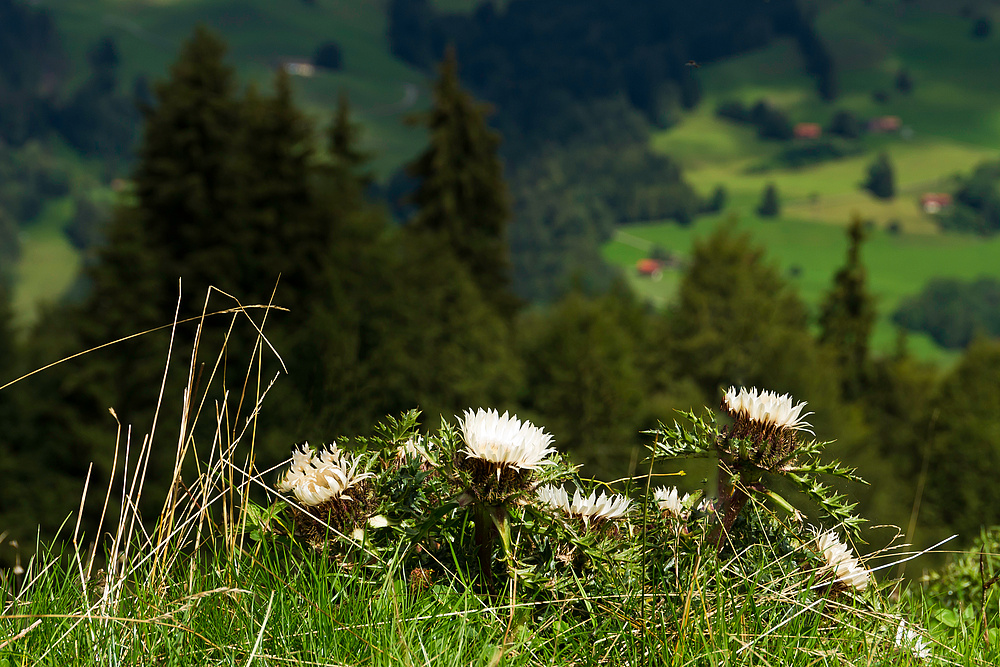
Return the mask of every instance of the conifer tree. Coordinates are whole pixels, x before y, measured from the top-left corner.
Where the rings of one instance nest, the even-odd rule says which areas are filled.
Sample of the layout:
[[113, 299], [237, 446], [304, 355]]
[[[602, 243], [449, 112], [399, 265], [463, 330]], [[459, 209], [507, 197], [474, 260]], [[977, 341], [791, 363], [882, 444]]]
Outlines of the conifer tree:
[[[547, 312], [526, 314], [517, 326], [526, 377], [525, 406], [539, 415], [541, 420], [559, 434], [561, 445], [573, 451], [574, 461], [586, 464], [591, 474], [620, 476], [628, 473], [627, 468], [641, 423], [647, 385], [640, 369], [643, 330], [649, 321], [632, 305], [630, 295], [618, 291], [596, 299], [589, 299], [578, 292], [570, 293]], [[640, 321], [631, 326], [637, 313]]]
[[510, 211], [502, 164], [497, 153], [500, 139], [485, 121], [487, 109], [461, 88], [454, 48], [449, 48], [441, 65], [439, 77], [435, 85], [433, 107], [423, 120], [429, 129], [429, 146], [409, 167], [409, 173], [420, 181], [412, 199], [417, 210], [409, 225], [412, 230], [433, 233], [439, 236], [465, 265], [484, 296], [505, 316], [510, 316], [515, 308], [515, 301], [509, 290], [510, 281], [507, 233]]
[[[737, 234], [731, 224], [719, 226], [708, 238], [696, 242], [689, 267], [682, 280], [675, 306], [668, 312], [662, 337], [667, 360], [660, 365], [673, 370], [675, 377], [690, 377], [708, 400], [718, 398], [720, 389], [731, 385], [756, 386], [801, 397], [814, 405], [832, 405], [839, 402], [839, 391], [828, 362], [815, 343], [809, 331], [807, 309], [800, 298], [765, 260], [763, 251], [753, 245], [747, 234]], [[826, 418], [832, 413], [824, 407], [822, 418]]]
[[971, 343], [954, 369], [942, 380], [934, 406], [936, 413], [924, 500], [926, 508], [921, 517], [921, 522], [935, 519], [966, 539], [977, 534], [983, 525], [996, 525], [1000, 520], [1000, 485], [996, 485], [996, 471], [1000, 466], [1000, 390], [997, 383], [1000, 372], [1000, 341], [979, 338]]
[[223, 41], [203, 27], [198, 27], [170, 70], [170, 78], [155, 87], [156, 103], [146, 118], [145, 130], [134, 179], [140, 222], [150, 247], [163, 257], [165, 275], [180, 276], [199, 294], [209, 283], [234, 292], [233, 277], [239, 275], [239, 255], [230, 249], [242, 222], [240, 171], [234, 163], [240, 128], [240, 109], [233, 69], [222, 61], [226, 48]]
[[762, 198], [756, 210], [757, 214], [762, 217], [776, 217], [780, 212], [780, 204], [777, 189], [774, 183], [768, 183], [765, 187], [762, 193]]
[[866, 189], [874, 196], [881, 199], [892, 199], [895, 195], [895, 181], [894, 170], [887, 153], [881, 152], [873, 163], [869, 166], [867, 179], [863, 187]]
[[[335, 166], [349, 170], [357, 170], [370, 160], [371, 155], [358, 148], [360, 137], [360, 129], [357, 123], [353, 122], [350, 117], [350, 105], [348, 96], [342, 92], [339, 97], [333, 120], [328, 131], [328, 150]], [[371, 177], [364, 175], [364, 181], [369, 181]]]
[[835, 274], [833, 287], [826, 295], [819, 316], [820, 333], [819, 342], [833, 349], [842, 384], [842, 395], [849, 400], [858, 398], [864, 388], [869, 366], [869, 341], [876, 315], [872, 296], [868, 293], [866, 270], [860, 259], [860, 252], [864, 239], [864, 227], [859, 215], [855, 215], [847, 231], [849, 242], [846, 264]]
[[266, 301], [279, 277], [278, 301], [289, 308], [304, 308], [310, 292], [317, 288], [315, 280], [329, 248], [329, 231], [316, 221], [312, 179], [314, 156], [313, 127], [303, 113], [294, 106], [289, 75], [280, 69], [276, 75], [273, 96], [263, 96], [252, 86], [242, 103], [238, 140], [233, 149], [233, 164], [238, 180], [239, 217], [231, 229], [230, 249], [240, 257], [240, 279], [234, 286], [243, 299]]

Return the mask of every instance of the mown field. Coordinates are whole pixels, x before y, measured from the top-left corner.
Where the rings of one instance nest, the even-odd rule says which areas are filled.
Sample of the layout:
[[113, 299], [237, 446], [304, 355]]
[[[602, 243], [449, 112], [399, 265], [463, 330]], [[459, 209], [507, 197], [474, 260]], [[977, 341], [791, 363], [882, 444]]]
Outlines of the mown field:
[[[705, 234], [722, 219], [735, 217], [794, 283], [811, 306], [816, 307], [845, 256], [846, 242], [842, 229], [856, 213], [874, 224], [864, 256], [880, 312], [874, 344], [881, 351], [893, 348], [897, 336], [888, 316], [902, 298], [918, 292], [933, 275], [969, 279], [985, 275], [1000, 277], [1000, 241], [939, 233], [933, 218], [919, 209], [919, 195], [927, 191], [949, 190], [956, 174], [967, 173], [980, 161], [996, 158], [1000, 147], [1000, 92], [993, 83], [994, 71], [986, 65], [998, 39], [974, 40], [969, 35], [971, 21], [946, 8], [936, 12], [927, 2], [910, 9], [897, 3], [830, 2], [817, 19], [817, 27], [830, 47], [838, 67], [841, 95], [833, 104], [820, 101], [792, 41], [779, 41], [761, 51], [723, 63], [703, 65], [698, 72], [705, 94], [702, 104], [675, 126], [653, 136], [655, 148], [680, 160], [691, 183], [706, 195], [718, 184], [729, 192], [728, 208], [719, 216], [704, 217], [688, 230], [667, 222], [624, 227], [605, 249], [606, 258], [622, 267], [637, 290], [659, 304], [668, 303], [676, 289], [680, 274], [668, 272], [658, 283], [635, 276], [634, 264], [655, 244], [684, 256], [697, 236]], [[758, 139], [753, 128], [718, 119], [713, 111], [721, 101], [737, 99], [750, 104], [763, 97], [788, 112], [794, 122], [827, 122], [838, 109], [847, 109], [862, 117], [898, 115], [909, 135], [868, 135], [859, 142], [865, 153], [798, 169], [759, 169], [789, 144]], [[897, 196], [888, 202], [876, 199], [860, 187], [877, 152], [887, 151], [895, 168]], [[764, 222], [754, 212], [766, 184], [774, 182], [781, 196], [782, 208], [779, 218]], [[910, 349], [922, 356], [946, 360], [952, 356], [923, 336], [913, 336]], [[910, 71], [915, 87], [906, 95], [895, 90], [892, 81], [901, 66]], [[886, 92], [886, 102], [874, 101], [874, 91]], [[887, 233], [889, 224], [899, 227], [901, 235]]]

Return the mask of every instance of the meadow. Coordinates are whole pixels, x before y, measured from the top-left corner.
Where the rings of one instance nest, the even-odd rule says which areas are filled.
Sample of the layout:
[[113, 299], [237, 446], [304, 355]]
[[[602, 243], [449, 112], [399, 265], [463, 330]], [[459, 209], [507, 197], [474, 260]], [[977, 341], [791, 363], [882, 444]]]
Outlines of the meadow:
[[[697, 71], [704, 90], [703, 102], [674, 126], [653, 135], [654, 148], [680, 161], [690, 182], [706, 197], [718, 184], [726, 188], [729, 198], [725, 212], [700, 218], [691, 228], [656, 222], [622, 227], [604, 249], [605, 258], [622, 268], [635, 290], [661, 306], [669, 302], [679, 283], [679, 274], [668, 271], [658, 283], [636, 276], [635, 262], [656, 245], [684, 257], [695, 240], [724, 219], [734, 218], [770, 256], [815, 311], [846, 253], [844, 228], [856, 214], [872, 224], [863, 257], [880, 313], [872, 344], [880, 351], [892, 350], [897, 337], [889, 316], [901, 299], [919, 292], [929, 279], [938, 276], [969, 279], [985, 276], [1000, 277], [1000, 247], [996, 240], [940, 233], [933, 217], [920, 209], [921, 193], [950, 190], [956, 175], [969, 173], [978, 162], [997, 157], [1000, 146], [1000, 93], [992, 83], [993, 70], [983, 65], [996, 40], [971, 40], [968, 22], [945, 5], [874, 3], [827, 3], [817, 17], [817, 28], [831, 49], [838, 67], [839, 97], [833, 104], [819, 101], [793, 41], [779, 40], [763, 50], [721, 63], [704, 65]], [[750, 105], [762, 97], [789, 113], [793, 122], [817, 122], [825, 126], [836, 111], [846, 108], [862, 118], [884, 115], [899, 115], [906, 132], [863, 136], [859, 143], [862, 153], [805, 167], [762, 169], [787, 145], [757, 138], [754, 129], [716, 117], [714, 110], [722, 101], [739, 100]], [[887, 151], [895, 169], [896, 197], [880, 201], [861, 188], [869, 166], [879, 151]], [[775, 183], [782, 205], [779, 217], [764, 220], [754, 212], [766, 184]], [[909, 348], [917, 355], [946, 362], [954, 357], [924, 335], [912, 335]], [[898, 68], [906, 67], [915, 83], [912, 92], [903, 95], [892, 86]], [[872, 95], [883, 90], [889, 99], [878, 103]], [[890, 224], [901, 233], [889, 233]]]
[[[730, 196], [723, 217], [736, 215], [790, 276], [813, 308], [842, 260], [844, 246], [838, 230], [856, 214], [875, 224], [865, 257], [881, 312], [874, 345], [883, 351], [894, 345], [895, 333], [887, 317], [901, 298], [918, 292], [933, 275], [967, 278], [999, 274], [995, 242], [940, 235], [932, 217], [919, 210], [919, 194], [949, 188], [956, 174], [969, 172], [979, 161], [995, 157], [1000, 146], [1000, 93], [993, 84], [987, 62], [996, 39], [971, 40], [968, 21], [947, 4], [924, 1], [911, 7], [892, 2], [824, 2], [815, 21], [838, 66], [840, 96], [833, 104], [820, 101], [793, 42], [779, 39], [763, 50], [697, 69], [705, 99], [674, 126], [653, 135], [652, 146], [682, 163], [687, 179], [703, 194], [722, 184]], [[140, 74], [154, 80], [164, 75], [182, 42], [199, 21], [219, 31], [231, 46], [231, 60], [241, 80], [266, 87], [283, 58], [307, 59], [321, 42], [333, 39], [342, 47], [344, 69], [294, 81], [298, 99], [322, 127], [342, 90], [350, 95], [376, 178], [383, 179], [416, 154], [424, 143], [424, 131], [403, 122], [408, 113], [424, 108], [429, 100], [426, 76], [391, 57], [386, 40], [384, 4], [346, 0], [280, 3], [207, 0], [120, 1], [50, 0], [46, 5], [60, 29], [80, 78], [85, 74], [80, 57], [100, 36], [114, 35], [121, 51], [121, 79], [127, 85]], [[735, 98], [750, 104], [762, 97], [788, 111], [793, 120], [826, 123], [837, 109], [849, 109], [860, 116], [899, 115], [910, 136], [870, 135], [860, 141], [860, 154], [799, 169], [761, 170], [784, 146], [758, 139], [753, 130], [715, 117], [717, 103]], [[80, 258], [57, 231], [67, 223], [71, 208], [56, 201], [24, 233], [25, 260], [19, 265], [15, 295], [20, 323], [29, 324], [36, 304], [59, 297], [70, 284]], [[605, 257], [620, 267], [639, 293], [662, 305], [670, 300], [678, 278], [669, 274], [658, 284], [636, 279], [633, 266], [647, 240], [684, 256], [693, 238], [717, 222], [718, 217], [705, 216], [688, 231], [655, 222], [623, 228], [605, 249]], [[879, 201], [860, 188], [869, 164], [881, 149], [888, 152], [896, 170], [897, 197]], [[764, 225], [753, 212], [765, 184], [775, 182], [782, 202], [781, 217]], [[920, 355], [940, 359], [950, 358], [925, 337], [913, 336], [912, 347]], [[892, 83], [899, 67], [909, 70], [915, 85], [909, 95], [896, 92]], [[477, 4], [471, 0], [435, 0], [438, 8], [462, 12]], [[890, 238], [883, 230], [892, 223], [904, 233]], [[874, 91], [887, 92], [887, 101], [874, 101]]]
[[[998, 532], [922, 582], [898, 580], [903, 565], [924, 556], [885, 530], [872, 545], [850, 540], [856, 518], [838, 495], [814, 486], [816, 476], [852, 477], [851, 470], [817, 459], [822, 443], [797, 440], [795, 471], [820, 509], [801, 497], [753, 493], [737, 521], [726, 521], [740, 485], [720, 499], [664, 493], [670, 478], [649, 473], [604, 485], [589, 479], [548, 439], [543, 427], [471, 410], [423, 437], [416, 436], [417, 412], [386, 419], [370, 438], [344, 439], [317, 452], [294, 448], [291, 461], [257, 460], [254, 422], [267, 413], [269, 387], [260, 384], [256, 354], [241, 374], [211, 374], [196, 388], [193, 374], [188, 387], [193, 404], [218, 403], [228, 417], [203, 430], [197, 409], [185, 420], [170, 492], [163, 498], [144, 498], [144, 482], [153, 442], [133, 431], [119, 432], [109, 481], [88, 477], [78, 504], [66, 498], [68, 517], [59, 542], [31, 548], [0, 542], [16, 565], [0, 573], [0, 664], [163, 665], [676, 665], [991, 665], [1000, 657], [995, 591]], [[693, 416], [687, 426], [663, 427], [651, 437], [647, 454], [655, 460], [699, 452], [720, 461], [744, 459], [712, 425]], [[762, 429], [769, 418], [749, 410], [735, 395], [726, 400], [745, 428]], [[568, 482], [594, 494], [569, 504], [541, 486]], [[799, 406], [778, 430], [807, 427]], [[507, 463], [491, 459], [490, 446], [503, 449]], [[797, 510], [809, 506], [810, 525], [804, 523]], [[143, 518], [139, 507], [163, 508]], [[712, 529], [728, 525], [721, 543]]]

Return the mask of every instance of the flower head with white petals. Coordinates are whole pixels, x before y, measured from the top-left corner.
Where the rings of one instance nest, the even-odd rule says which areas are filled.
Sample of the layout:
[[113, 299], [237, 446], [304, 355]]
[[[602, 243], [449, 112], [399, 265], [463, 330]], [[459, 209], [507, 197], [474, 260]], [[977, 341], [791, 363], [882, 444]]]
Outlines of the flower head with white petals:
[[750, 458], [753, 464], [766, 469], [774, 469], [784, 464], [798, 448], [797, 432], [813, 433], [811, 426], [805, 419], [810, 413], [803, 413], [806, 402], [795, 403], [789, 394], [779, 395], [774, 392], [751, 389], [730, 387], [723, 397], [722, 408], [732, 417], [733, 423], [729, 428], [723, 448], [731, 452], [744, 451], [745, 445], [737, 446], [729, 442], [734, 439], [741, 443], [751, 443]]
[[730, 387], [724, 397], [723, 406], [729, 414], [735, 418], [743, 417], [759, 424], [771, 426], [778, 429], [788, 429], [813, 433], [811, 426], [804, 418], [813, 413], [801, 414], [807, 402], [801, 402], [794, 406], [792, 396], [785, 394], [779, 396], [776, 392], [759, 391], [755, 388], [750, 389]]
[[461, 430], [465, 444], [464, 448], [459, 451], [458, 466], [470, 473], [472, 480], [472, 489], [477, 497], [488, 502], [501, 502], [512, 493], [526, 490], [531, 473], [555, 462], [549, 456], [556, 451], [551, 445], [552, 436], [529, 422], [520, 420], [506, 412], [501, 415], [495, 410], [479, 410], [474, 413], [471, 409], [466, 411], [461, 422]]
[[609, 497], [603, 491], [598, 498], [596, 489], [589, 496], [584, 497], [577, 488], [571, 499], [566, 490], [560, 487], [547, 485], [540, 487], [537, 491], [538, 498], [542, 503], [561, 510], [572, 516], [576, 516], [582, 519], [585, 525], [589, 525], [591, 520], [597, 522], [616, 519], [625, 515], [631, 507], [631, 500], [621, 494], [616, 494]]
[[829, 531], [816, 536], [816, 545], [825, 562], [823, 569], [832, 573], [835, 578], [835, 584], [844, 588], [851, 587], [859, 591], [863, 591], [868, 587], [869, 573], [859, 562], [849, 547], [840, 541], [836, 533]]
[[496, 409], [486, 410], [480, 409], [475, 413], [467, 409], [462, 421], [461, 428], [467, 447], [462, 451], [469, 458], [475, 458], [501, 465], [506, 465], [523, 470], [536, 470], [553, 462], [545, 458], [556, 450], [551, 447], [552, 436], [527, 421], [523, 422], [507, 412], [500, 416]]
[[306, 443], [292, 453], [292, 462], [289, 470], [276, 486], [281, 492], [291, 492], [305, 506], [316, 506], [335, 499], [353, 500], [346, 492], [374, 474], [358, 472], [359, 459], [352, 460], [341, 452], [335, 443], [316, 454]]
[[680, 497], [677, 487], [673, 487], [669, 488], [663, 487], [654, 490], [654, 498], [659, 509], [674, 517], [686, 519], [689, 514], [689, 510], [684, 509], [690, 498], [690, 493]]

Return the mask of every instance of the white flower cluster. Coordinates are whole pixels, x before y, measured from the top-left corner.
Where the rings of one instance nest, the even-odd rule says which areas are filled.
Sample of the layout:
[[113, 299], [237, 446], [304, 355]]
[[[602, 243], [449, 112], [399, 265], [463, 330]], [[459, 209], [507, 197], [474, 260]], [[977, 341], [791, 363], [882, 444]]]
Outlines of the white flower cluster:
[[832, 530], [817, 536], [816, 541], [818, 548], [827, 564], [823, 567], [834, 574], [836, 581], [854, 588], [859, 591], [863, 591], [867, 588], [869, 576], [868, 571], [861, 565], [848, 546], [842, 543]]
[[546, 484], [537, 490], [537, 495], [540, 501], [552, 507], [562, 510], [568, 514], [581, 517], [586, 525], [592, 519], [608, 520], [618, 518], [626, 514], [631, 505], [631, 500], [622, 495], [616, 494], [609, 497], [602, 492], [599, 498], [595, 489], [588, 497], [584, 497], [576, 488], [571, 501], [566, 489]]
[[763, 424], [772, 425], [780, 429], [785, 428], [814, 434], [809, 423], [804, 418], [812, 413], [801, 414], [807, 402], [801, 402], [793, 407], [793, 398], [787, 394], [778, 396], [775, 392], [765, 391], [758, 392], [756, 388], [751, 389], [730, 387], [724, 397], [724, 404], [728, 412], [734, 416], [741, 414], [746, 415], [750, 420]]
[[932, 654], [930, 644], [924, 639], [920, 633], [910, 627], [905, 621], [901, 620], [897, 629], [895, 637], [895, 644], [898, 650], [906, 650], [919, 659], [925, 659], [931, 657]]
[[357, 473], [359, 459], [352, 460], [342, 453], [335, 443], [317, 454], [305, 443], [300, 449], [292, 451], [292, 462], [289, 470], [276, 486], [281, 492], [292, 492], [299, 501], [308, 506], [316, 506], [332, 499], [352, 500], [344, 493], [349, 489], [368, 477], [372, 477], [373, 473]]
[[501, 416], [495, 409], [487, 410], [480, 409], [474, 414], [471, 409], [466, 411], [460, 427], [467, 447], [461, 451], [469, 458], [474, 458], [501, 465], [505, 465], [523, 470], [538, 470], [541, 466], [555, 463], [545, 458], [556, 451], [551, 445], [552, 436], [527, 421], [522, 422], [506, 412]]
[[654, 499], [657, 503], [659, 509], [679, 518], [686, 519], [689, 513], [685, 506], [689, 500], [691, 494], [687, 494], [680, 496], [677, 487], [661, 487], [654, 490]]

